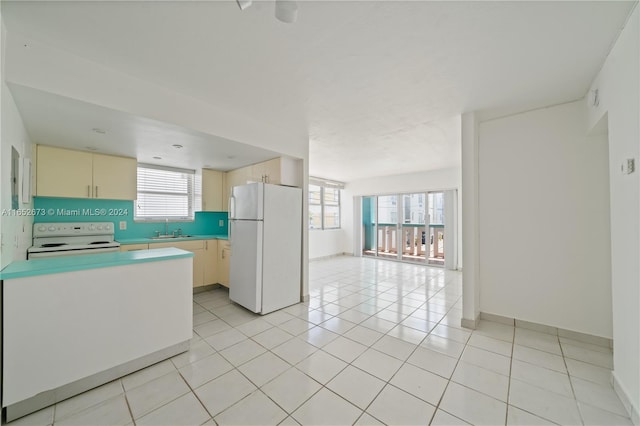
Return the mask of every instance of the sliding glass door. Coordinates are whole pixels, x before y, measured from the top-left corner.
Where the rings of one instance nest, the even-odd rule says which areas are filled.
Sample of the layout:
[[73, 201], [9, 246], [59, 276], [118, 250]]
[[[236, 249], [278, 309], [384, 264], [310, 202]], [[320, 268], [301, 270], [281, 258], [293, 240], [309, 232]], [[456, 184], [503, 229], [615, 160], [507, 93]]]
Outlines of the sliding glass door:
[[362, 255], [412, 262], [424, 263], [434, 265], [444, 265], [444, 192], [420, 192], [416, 193], [370, 196], [362, 197]]
[[377, 256], [377, 233], [376, 228], [377, 228], [376, 205], [377, 201], [375, 196], [369, 197], [362, 197], [362, 220], [363, 224], [362, 231], [362, 253], [366, 256]]
[[426, 258], [426, 253], [425, 249], [427, 224], [426, 205], [426, 193], [413, 193], [411, 194], [405, 194], [401, 195], [402, 203], [402, 211], [403, 220], [401, 226], [401, 238], [403, 249], [401, 255], [401, 259], [407, 261], [420, 262], [424, 262]]
[[378, 257], [398, 258], [398, 207], [398, 195], [385, 195], [377, 197], [377, 227]]
[[444, 265], [444, 261], [445, 255], [444, 250], [445, 220], [445, 213], [444, 192], [430, 192], [428, 195], [428, 206], [429, 228], [429, 246], [427, 263], [434, 265]]

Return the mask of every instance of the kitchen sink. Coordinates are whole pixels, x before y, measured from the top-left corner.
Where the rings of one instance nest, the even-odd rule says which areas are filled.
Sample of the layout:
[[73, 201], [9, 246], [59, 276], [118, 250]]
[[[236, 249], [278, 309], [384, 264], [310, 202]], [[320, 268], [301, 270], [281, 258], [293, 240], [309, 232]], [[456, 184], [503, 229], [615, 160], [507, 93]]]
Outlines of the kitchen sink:
[[170, 239], [189, 238], [193, 236], [191, 235], [161, 235], [157, 236], [149, 237], [153, 240], [161, 240]]

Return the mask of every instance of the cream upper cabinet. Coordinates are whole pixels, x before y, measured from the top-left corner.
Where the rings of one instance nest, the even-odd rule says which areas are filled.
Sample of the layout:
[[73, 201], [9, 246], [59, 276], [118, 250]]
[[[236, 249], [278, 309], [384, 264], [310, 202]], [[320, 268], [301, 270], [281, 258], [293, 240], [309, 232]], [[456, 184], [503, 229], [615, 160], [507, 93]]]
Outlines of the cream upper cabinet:
[[211, 240], [205, 240], [204, 255], [204, 285], [219, 283], [218, 264], [218, 240], [213, 239]]
[[134, 200], [137, 196], [137, 163], [135, 159], [105, 155], [46, 146], [38, 145], [37, 149], [36, 172], [36, 195], [43, 196]]
[[231, 252], [230, 249], [230, 245], [228, 241], [220, 240], [218, 246], [218, 282], [225, 287], [229, 287], [229, 281], [230, 259]]
[[252, 165], [251, 167], [252, 173], [252, 181], [262, 182], [274, 184], [301, 187], [302, 185], [302, 170], [300, 161], [289, 157], [281, 157]]
[[228, 211], [229, 189], [228, 182], [229, 178], [228, 176], [228, 172], [224, 172], [226, 173], [223, 173], [222, 186], [222, 206], [221, 211], [226, 212]]
[[202, 169], [202, 211], [226, 211], [226, 207], [223, 203], [223, 172], [205, 169]]
[[276, 184], [280, 184], [280, 158], [276, 158], [274, 159], [252, 165], [251, 167], [252, 179], [253, 181], [269, 183]]
[[36, 195], [41, 196], [69, 197], [78, 198], [92, 198], [92, 175], [93, 177], [92, 153], [77, 151], [39, 145], [37, 149], [36, 178]]
[[[223, 211], [228, 211], [228, 200], [231, 195], [231, 191], [234, 186], [243, 185], [249, 182], [263, 182], [280, 185], [284, 185], [298, 187], [302, 187], [302, 164], [300, 160], [288, 157], [277, 158], [227, 172], [223, 176], [222, 204]], [[203, 177], [203, 187], [204, 185], [204, 175]]]
[[135, 200], [137, 197], [137, 163], [136, 159], [98, 154], [93, 154], [93, 176], [94, 198], [107, 199]]
[[249, 166], [227, 172], [224, 175], [223, 182], [224, 180], [223, 186], [224, 184], [222, 203], [222, 211], [228, 211], [228, 202], [231, 195], [232, 189], [235, 186], [243, 185], [250, 181], [251, 175], [251, 166]]

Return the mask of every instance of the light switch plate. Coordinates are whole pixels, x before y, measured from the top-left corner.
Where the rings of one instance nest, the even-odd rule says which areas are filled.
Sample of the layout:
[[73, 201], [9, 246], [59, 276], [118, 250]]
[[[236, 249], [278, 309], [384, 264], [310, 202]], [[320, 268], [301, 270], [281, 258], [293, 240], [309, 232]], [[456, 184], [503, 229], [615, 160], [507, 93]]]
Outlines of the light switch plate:
[[621, 172], [628, 175], [629, 174], [634, 173], [635, 169], [635, 158], [631, 158], [629, 159], [624, 160], [621, 166]]
[[119, 224], [119, 229], [122, 230], [126, 230], [127, 228], [127, 222], [125, 221], [120, 221]]

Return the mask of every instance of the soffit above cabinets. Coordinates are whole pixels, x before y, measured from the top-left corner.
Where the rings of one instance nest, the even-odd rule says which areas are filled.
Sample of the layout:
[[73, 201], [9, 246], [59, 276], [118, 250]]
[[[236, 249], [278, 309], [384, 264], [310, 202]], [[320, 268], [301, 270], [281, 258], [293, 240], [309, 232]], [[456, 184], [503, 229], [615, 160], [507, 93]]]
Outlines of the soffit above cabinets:
[[234, 169], [280, 156], [278, 153], [195, 131], [175, 125], [110, 109], [31, 88], [9, 83], [9, 87], [33, 143], [137, 158], [140, 163], [157, 164], [192, 169], [208, 168], [225, 171]]

